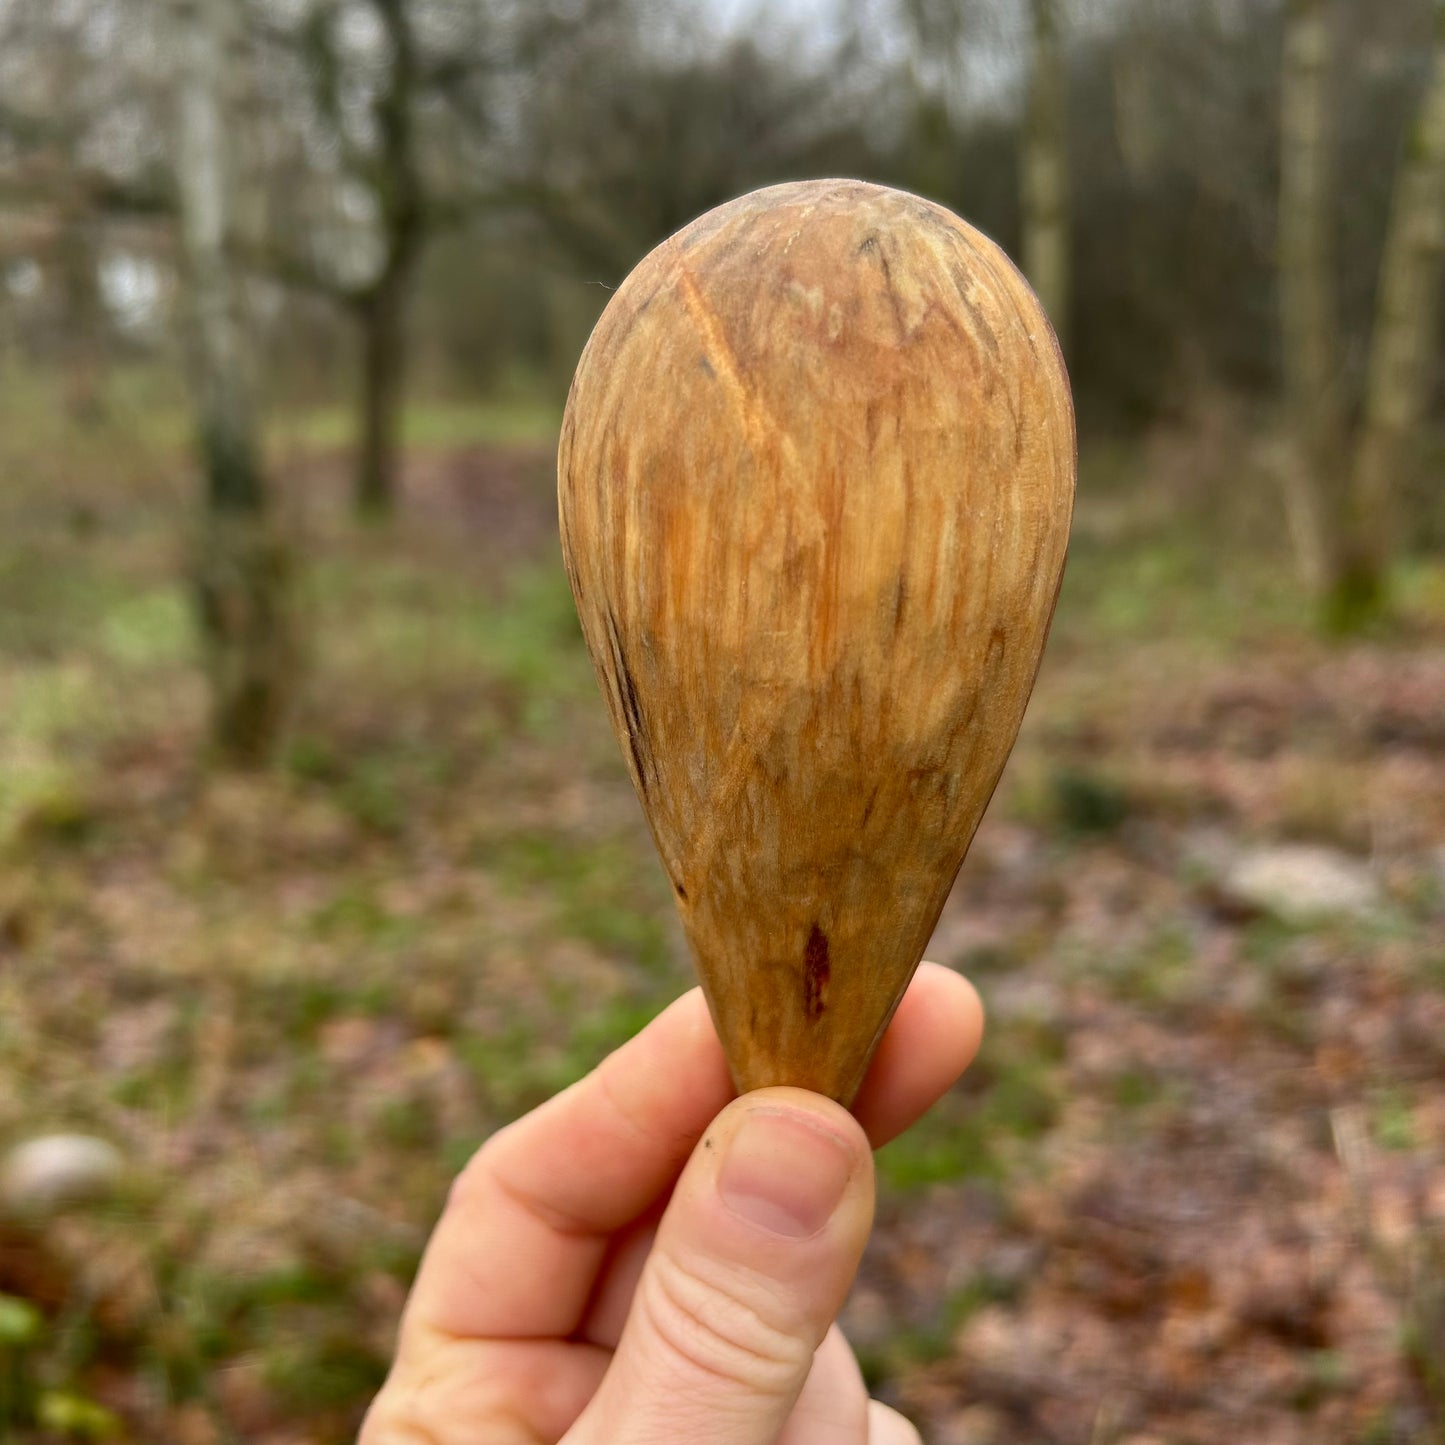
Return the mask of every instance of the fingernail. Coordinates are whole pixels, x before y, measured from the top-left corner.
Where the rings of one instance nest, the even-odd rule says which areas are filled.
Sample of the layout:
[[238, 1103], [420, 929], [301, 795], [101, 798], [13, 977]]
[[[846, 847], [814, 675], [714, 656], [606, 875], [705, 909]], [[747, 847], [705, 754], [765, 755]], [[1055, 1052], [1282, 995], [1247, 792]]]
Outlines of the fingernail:
[[799, 1116], [760, 1107], [746, 1115], [728, 1145], [719, 1171], [717, 1188], [725, 1204], [738, 1216], [777, 1235], [796, 1238], [811, 1236], [824, 1226], [842, 1199], [854, 1164], [850, 1151], [839, 1137]]

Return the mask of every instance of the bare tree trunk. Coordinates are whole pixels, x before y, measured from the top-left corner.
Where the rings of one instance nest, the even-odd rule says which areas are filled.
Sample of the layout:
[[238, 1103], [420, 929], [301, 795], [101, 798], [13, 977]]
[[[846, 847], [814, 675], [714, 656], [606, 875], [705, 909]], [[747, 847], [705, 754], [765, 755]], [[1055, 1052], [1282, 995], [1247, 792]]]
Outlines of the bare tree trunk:
[[1332, 57], [1330, 0], [1287, 0], [1281, 92], [1281, 172], [1278, 267], [1282, 333], [1282, 358], [1292, 449], [1284, 474], [1285, 507], [1303, 579], [1317, 596], [1325, 589], [1334, 561], [1326, 522], [1336, 501], [1343, 435], [1337, 326], [1332, 277], [1330, 230], [1333, 199], [1328, 117]]
[[77, 212], [66, 216], [57, 240], [57, 263], [64, 294], [65, 344], [63, 350], [65, 408], [71, 420], [81, 426], [91, 426], [102, 420], [105, 412], [103, 351], [105, 319], [97, 268], [97, 257], [89, 218]]
[[[104, 370], [102, 358], [105, 322], [98, 267], [97, 216], [85, 197], [71, 188], [62, 188], [54, 252], [55, 268], [62, 295], [63, 344], [60, 350], [65, 408], [70, 420], [80, 426], [92, 426], [104, 418]], [[52, 39], [50, 100], [57, 120], [63, 155], [76, 157], [82, 149], [83, 121], [74, 99], [84, 91], [85, 58], [62, 22], [62, 29]]]
[[362, 331], [361, 430], [357, 478], [357, 510], [371, 519], [386, 516], [394, 509], [399, 436], [404, 398], [405, 352], [405, 313], [411, 266], [390, 269], [357, 306]]
[[212, 738], [218, 758], [229, 765], [256, 766], [269, 760], [282, 733], [293, 688], [296, 661], [290, 601], [290, 559], [271, 524], [267, 491], [256, 444], [242, 299], [226, 255], [233, 194], [224, 99], [237, 17], [234, 0], [175, 0], [182, 55], [177, 162], [183, 245], [188, 271], [199, 446], [205, 477], [202, 535], [196, 558], [195, 582], [200, 628], [212, 683]]
[[1066, 106], [1067, 90], [1064, 49], [1061, 41], [1059, 15], [1061, 0], [1030, 0], [1033, 24], [1033, 52], [1023, 130], [1021, 159], [1022, 267], [1050, 319], [1062, 345], [1067, 343], [1069, 290]]
[[413, 119], [419, 68], [412, 19], [405, 0], [370, 0], [386, 36], [390, 54], [388, 78], [374, 111], [379, 135], [377, 191], [387, 252], [385, 268], [375, 284], [358, 299], [363, 337], [360, 445], [356, 486], [357, 511], [375, 520], [394, 510], [405, 362], [405, 310], [425, 233], [426, 213]]
[[1409, 130], [1396, 179], [1379, 279], [1362, 421], [1355, 458], [1350, 523], [1341, 574], [1337, 579], [1342, 609], [1374, 611], [1384, 604], [1387, 568], [1394, 539], [1392, 496], [1396, 479], [1410, 464], [1409, 439], [1426, 410], [1437, 326], [1442, 263], [1445, 258], [1445, 0], [1436, 0], [1433, 66], [1428, 88]]

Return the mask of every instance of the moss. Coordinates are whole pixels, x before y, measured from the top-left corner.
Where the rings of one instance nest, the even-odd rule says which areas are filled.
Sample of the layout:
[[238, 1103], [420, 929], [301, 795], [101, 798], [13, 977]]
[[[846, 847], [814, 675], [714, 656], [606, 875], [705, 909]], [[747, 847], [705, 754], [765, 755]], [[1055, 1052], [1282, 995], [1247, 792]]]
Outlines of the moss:
[[1124, 787], [1101, 773], [1072, 768], [1061, 768], [1052, 773], [1050, 780], [1054, 814], [1060, 827], [1070, 833], [1086, 836], [1113, 833], [1128, 819], [1132, 804]]

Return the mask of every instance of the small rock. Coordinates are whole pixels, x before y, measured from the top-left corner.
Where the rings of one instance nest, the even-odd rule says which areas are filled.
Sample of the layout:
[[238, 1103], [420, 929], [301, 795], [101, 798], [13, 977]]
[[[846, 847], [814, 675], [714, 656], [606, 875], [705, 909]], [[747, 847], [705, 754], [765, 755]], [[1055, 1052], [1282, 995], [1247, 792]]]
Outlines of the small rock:
[[106, 1195], [124, 1172], [125, 1162], [119, 1151], [105, 1140], [85, 1135], [65, 1134], [33, 1139], [12, 1149], [0, 1165], [0, 1204], [13, 1213], [46, 1213], [67, 1204]]
[[1380, 887], [1367, 866], [1333, 850], [1311, 846], [1277, 846], [1254, 849], [1238, 855], [1223, 873], [1219, 886], [1225, 900], [1239, 907], [1272, 914], [1290, 923], [1305, 923], [1332, 916], [1357, 916], [1375, 909], [1380, 903]]

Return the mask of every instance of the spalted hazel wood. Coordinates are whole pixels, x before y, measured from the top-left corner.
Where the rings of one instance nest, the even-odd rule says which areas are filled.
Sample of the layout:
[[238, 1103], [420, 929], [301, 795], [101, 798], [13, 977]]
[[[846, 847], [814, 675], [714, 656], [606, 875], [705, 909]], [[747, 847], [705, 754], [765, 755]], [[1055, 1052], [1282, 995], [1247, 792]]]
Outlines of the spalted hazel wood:
[[558, 459], [562, 544], [586, 639], [739, 1088], [795, 1084], [849, 1103], [927, 942], [1015, 738], [1039, 663], [1062, 574], [1075, 480], [1074, 424], [1067, 379], [1050, 325], [1023, 279], [995, 244], [942, 208], [913, 196], [856, 181], [822, 181], [765, 188], [707, 213], [646, 256], [610, 301], [582, 356], [568, 403]]

